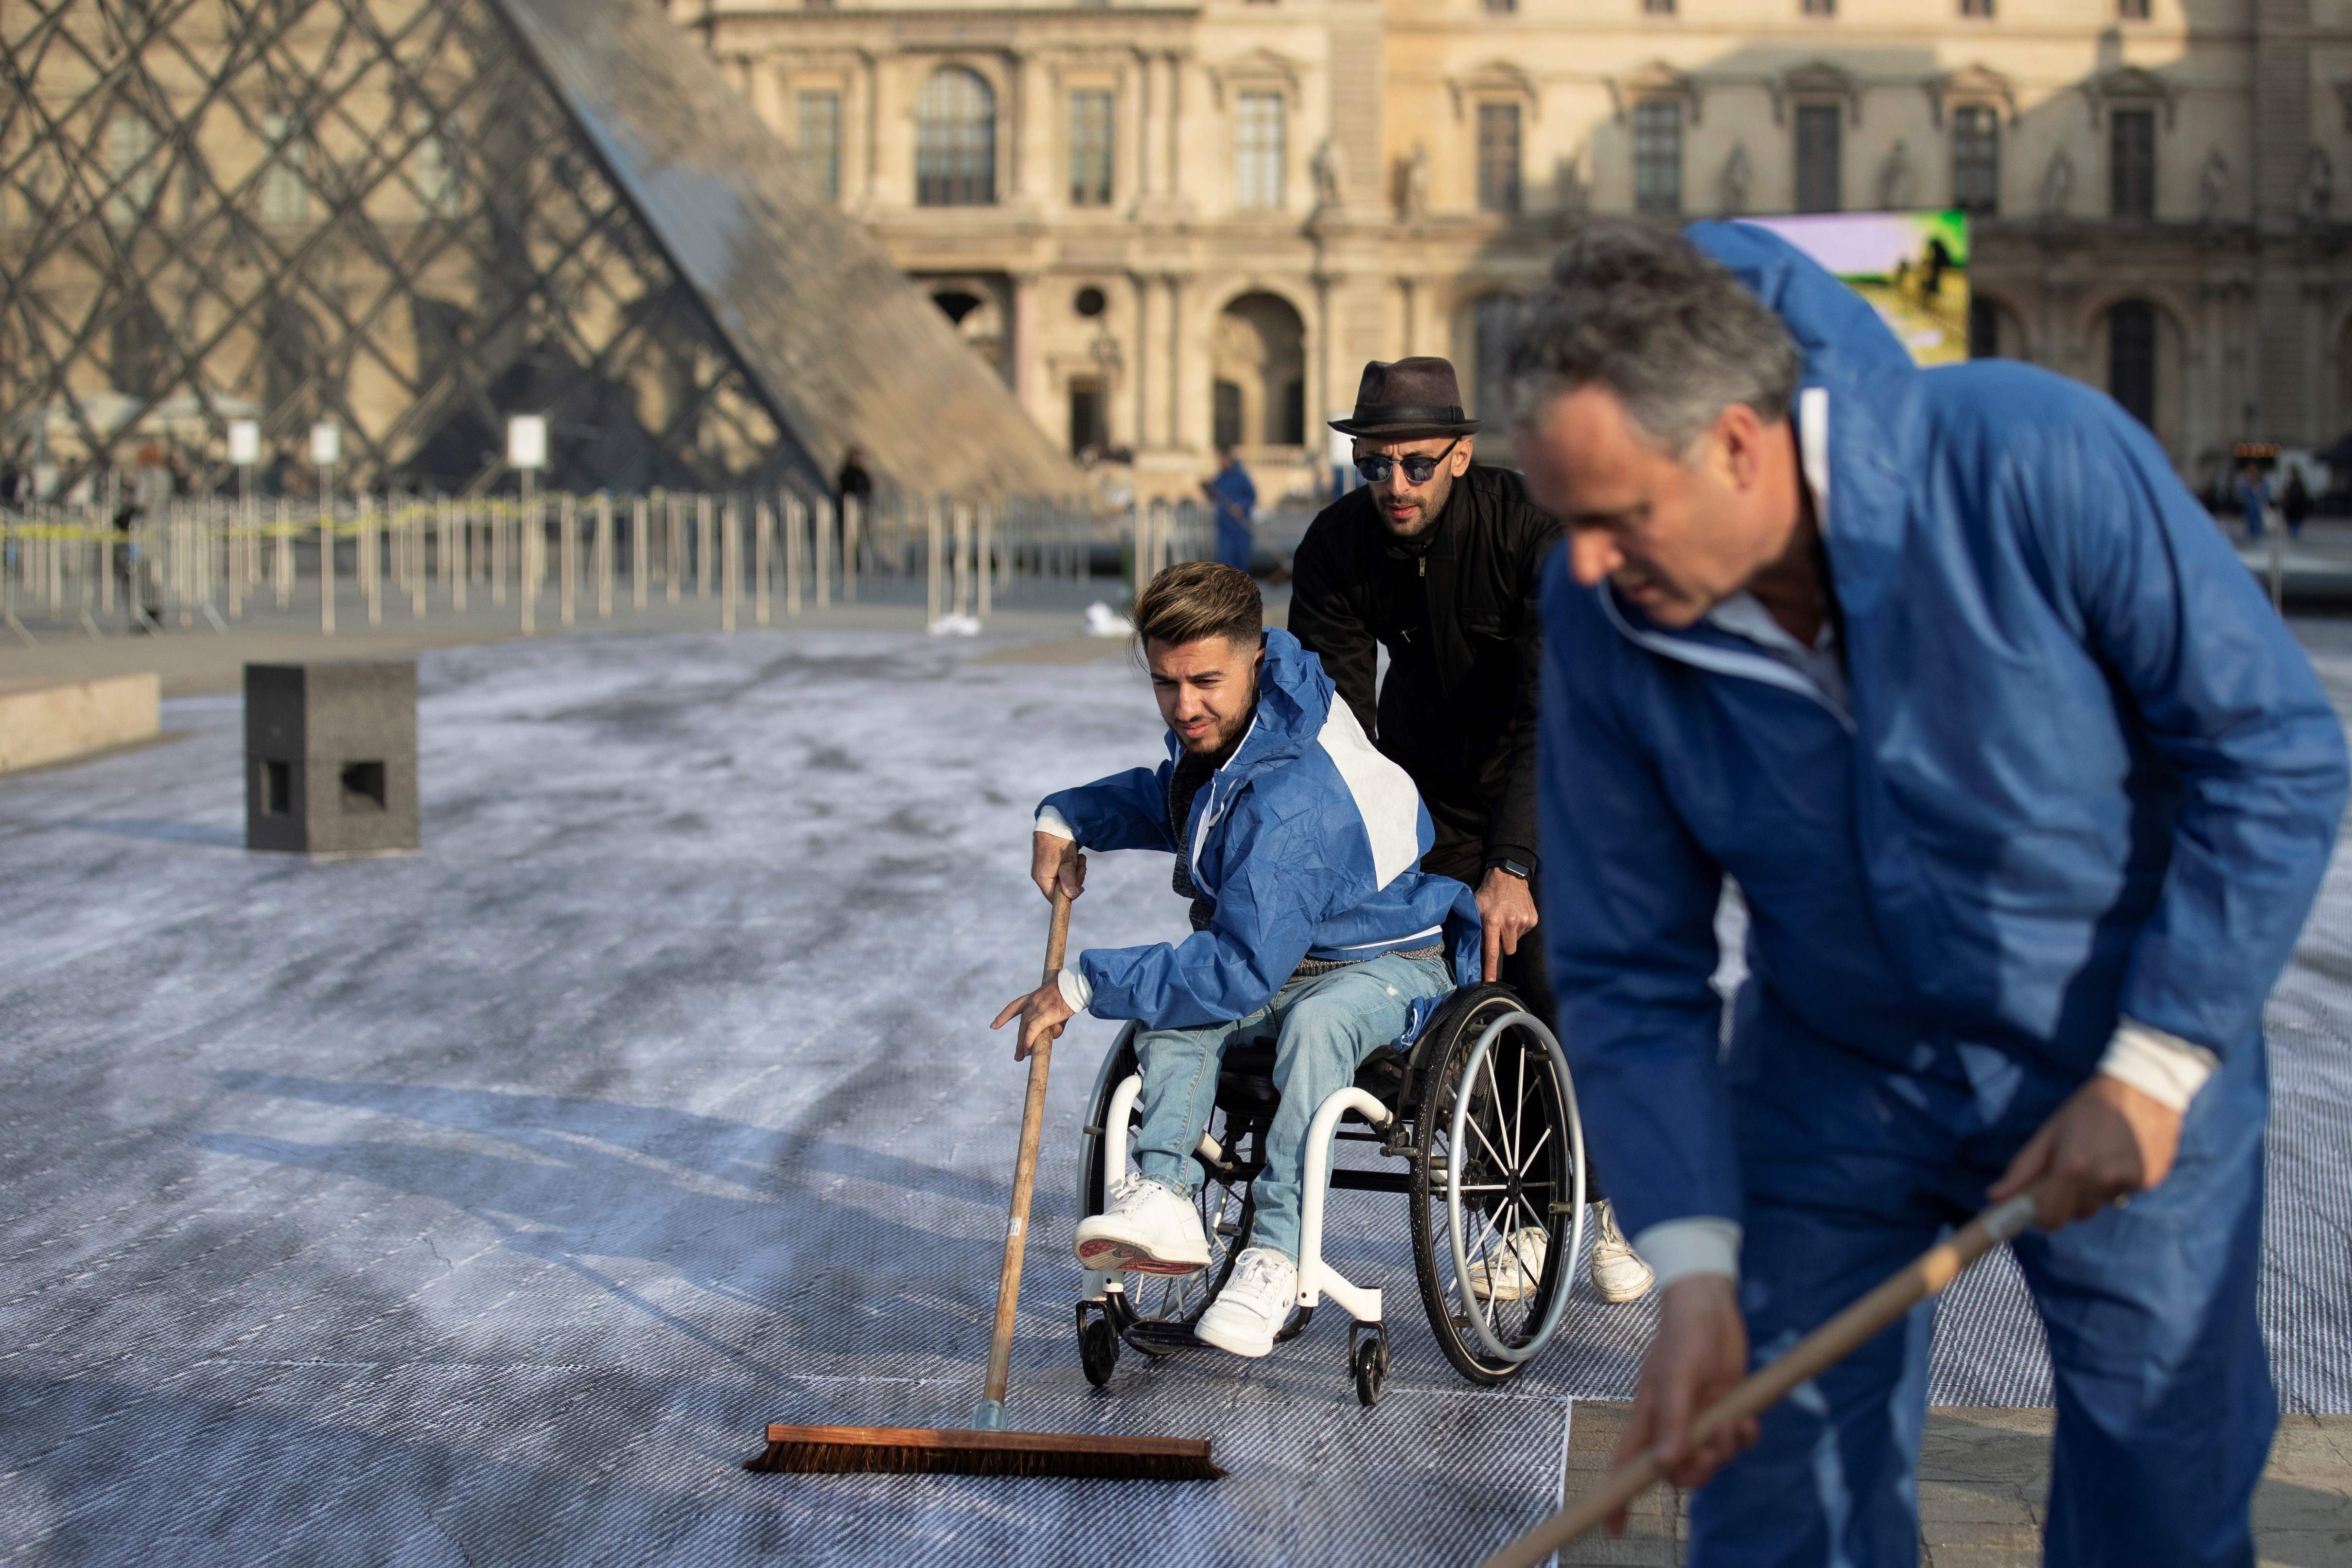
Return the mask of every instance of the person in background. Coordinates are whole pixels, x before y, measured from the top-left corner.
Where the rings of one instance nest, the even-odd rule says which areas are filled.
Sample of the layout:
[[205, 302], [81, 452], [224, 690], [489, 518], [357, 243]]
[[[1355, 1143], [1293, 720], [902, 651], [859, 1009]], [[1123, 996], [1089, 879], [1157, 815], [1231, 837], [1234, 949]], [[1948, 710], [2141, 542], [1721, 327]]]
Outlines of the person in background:
[[[1333, 421], [1363, 482], [1316, 517], [1297, 552], [1289, 630], [1319, 658], [1375, 745], [1412, 776], [1435, 822], [1435, 840], [1421, 867], [1473, 887], [1484, 926], [1482, 980], [1508, 983], [1534, 1013], [1549, 1021], [1554, 1005], [1536, 928], [1539, 857], [1536, 833], [1536, 717], [1540, 645], [1536, 597], [1542, 563], [1559, 536], [1557, 522], [1531, 504], [1517, 473], [1471, 463], [1477, 421], [1464, 416], [1454, 367], [1437, 357], [1367, 364], [1352, 416]], [[1597, 1220], [1589, 1267], [1596, 1291], [1612, 1302], [1637, 1300], [1651, 1289], [1651, 1272], [1622, 1237], [1590, 1164], [1587, 1189]], [[1376, 689], [1378, 655], [1384, 647], [1390, 663]]]
[[2299, 540], [2303, 526], [2312, 510], [2312, 498], [2305, 483], [2302, 471], [2298, 468], [2292, 470], [2281, 501], [2282, 515], [2291, 538]]
[[845, 449], [836, 478], [834, 524], [835, 534], [835, 558], [840, 561], [847, 532], [848, 504], [854, 500], [862, 519], [870, 511], [874, 483], [862, 460], [862, 449], [855, 445]]
[[2236, 489], [2236, 498], [2241, 508], [2247, 540], [2259, 540], [2263, 538], [2266, 514], [2270, 502], [2269, 489], [2260, 468], [2256, 464], [2249, 463], [2242, 467]]
[[1217, 562], [1247, 574], [1254, 547], [1254, 517], [1257, 498], [1254, 483], [1233, 447], [1219, 448], [1219, 470], [1212, 479], [1202, 481], [1202, 489], [1215, 509]]

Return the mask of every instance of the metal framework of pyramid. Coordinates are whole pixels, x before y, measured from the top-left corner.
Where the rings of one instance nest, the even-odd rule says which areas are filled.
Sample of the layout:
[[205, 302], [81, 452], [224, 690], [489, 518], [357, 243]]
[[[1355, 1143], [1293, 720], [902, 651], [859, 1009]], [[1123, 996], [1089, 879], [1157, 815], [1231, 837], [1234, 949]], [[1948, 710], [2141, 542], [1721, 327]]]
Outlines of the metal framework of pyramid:
[[265, 459], [299, 467], [312, 422], [338, 424], [349, 483], [461, 490], [488, 486], [502, 473], [504, 419], [521, 411], [549, 416], [551, 481], [573, 488], [725, 487], [788, 478], [819, 484], [852, 445], [882, 477], [916, 489], [1038, 492], [1077, 488], [1073, 469], [878, 247], [823, 198], [703, 52], [646, 0], [0, 0], [0, 444], [55, 465], [64, 482], [158, 447], [202, 481], [223, 478], [229, 418], [261, 421]]

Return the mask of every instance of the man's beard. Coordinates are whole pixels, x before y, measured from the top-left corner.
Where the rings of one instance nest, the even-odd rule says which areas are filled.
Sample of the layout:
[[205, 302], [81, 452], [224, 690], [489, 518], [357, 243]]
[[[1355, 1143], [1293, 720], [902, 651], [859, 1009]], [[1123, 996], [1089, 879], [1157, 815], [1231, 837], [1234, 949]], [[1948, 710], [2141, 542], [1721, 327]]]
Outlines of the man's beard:
[[1219, 732], [1209, 746], [1194, 747], [1187, 742], [1186, 749], [1194, 754], [1208, 758], [1220, 766], [1228, 760], [1243, 738], [1247, 734], [1258, 700], [1258, 685], [1254, 676], [1247, 705], [1235, 721], [1230, 731]]
[[1451, 479], [1449, 476], [1441, 489], [1434, 483], [1423, 492], [1417, 492], [1414, 498], [1419, 504], [1405, 523], [1411, 531], [1405, 531], [1390, 513], [1386, 500], [1376, 500], [1376, 510], [1383, 526], [1395, 539], [1417, 539], [1427, 531], [1435, 518], [1444, 510], [1451, 497]]

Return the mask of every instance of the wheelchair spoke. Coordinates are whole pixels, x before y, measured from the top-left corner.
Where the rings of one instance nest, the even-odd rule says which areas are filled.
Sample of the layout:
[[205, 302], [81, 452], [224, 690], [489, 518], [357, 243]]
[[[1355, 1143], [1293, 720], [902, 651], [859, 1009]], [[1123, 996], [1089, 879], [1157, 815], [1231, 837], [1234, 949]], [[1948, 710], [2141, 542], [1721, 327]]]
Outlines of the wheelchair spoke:
[[1521, 1171], [1525, 1168], [1519, 1154], [1518, 1143], [1525, 1119], [1527, 1100], [1526, 1068], [1528, 1054], [1523, 1047], [1515, 1056], [1516, 1100], [1511, 1135], [1515, 1171]]
[[1529, 1149], [1524, 1161], [1515, 1168], [1515, 1173], [1524, 1177], [1551, 1136], [1552, 1129], [1548, 1123], [1533, 1146]]
[[[1494, 1053], [1490, 1050], [1483, 1059], [1482, 1066], [1493, 1098], [1497, 1133], [1507, 1144], [1512, 1142], [1512, 1137], [1504, 1121], [1503, 1100], [1495, 1070]], [[1496, 1158], [1503, 1161], [1508, 1169], [1516, 1169], [1516, 1161], [1497, 1152]], [[1489, 1143], [1488, 1147], [1492, 1152], [1494, 1145]]]
[[1486, 1148], [1496, 1164], [1506, 1170], [1511, 1169], [1510, 1163], [1496, 1147], [1494, 1142], [1488, 1138], [1475, 1116], [1466, 1119], [1466, 1124]]

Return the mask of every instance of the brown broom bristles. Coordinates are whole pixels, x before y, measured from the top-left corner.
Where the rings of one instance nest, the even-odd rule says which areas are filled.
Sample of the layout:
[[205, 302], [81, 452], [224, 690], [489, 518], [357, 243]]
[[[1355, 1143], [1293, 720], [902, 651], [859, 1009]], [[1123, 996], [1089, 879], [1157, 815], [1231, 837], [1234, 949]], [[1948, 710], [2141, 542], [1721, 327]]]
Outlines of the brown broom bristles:
[[1218, 1479], [1227, 1473], [1212, 1462], [1209, 1441], [1118, 1436], [771, 1425], [764, 1451], [743, 1464], [748, 1471], [775, 1473], [866, 1473], [1039, 1476], [1177, 1480]]

